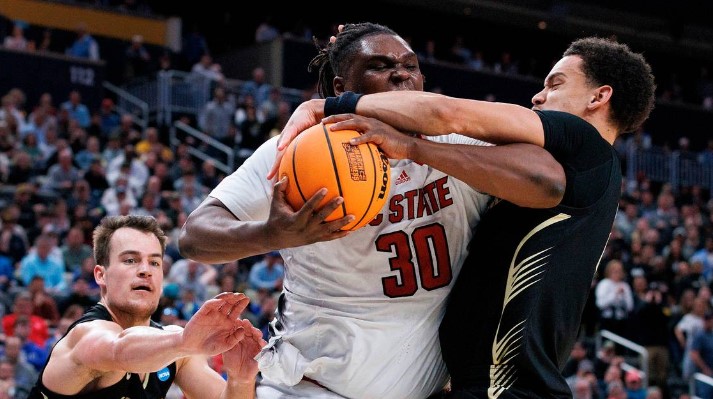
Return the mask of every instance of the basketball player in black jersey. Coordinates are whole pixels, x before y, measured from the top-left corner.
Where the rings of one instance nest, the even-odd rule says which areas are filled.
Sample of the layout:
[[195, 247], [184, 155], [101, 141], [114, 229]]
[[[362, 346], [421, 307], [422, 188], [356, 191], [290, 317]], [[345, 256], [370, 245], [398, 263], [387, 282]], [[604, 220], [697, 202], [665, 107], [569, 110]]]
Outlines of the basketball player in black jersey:
[[316, 123], [328, 109], [335, 115], [322, 120], [334, 130], [354, 129], [365, 133], [351, 144], [370, 141], [379, 145], [389, 158], [407, 158], [426, 163], [463, 180], [482, 191], [503, 199], [510, 188], [504, 179], [492, 179], [488, 170], [508, 165], [508, 161], [488, 155], [498, 148], [433, 143], [379, 128], [370, 118], [377, 118], [403, 132], [437, 135], [455, 132], [497, 144], [521, 142], [543, 146], [563, 166], [566, 186], [558, 205], [548, 209], [532, 209], [501, 200], [484, 214], [471, 242], [470, 255], [454, 287], [440, 332], [442, 352], [451, 375], [452, 391], [449, 398], [572, 398], [571, 392], [560, 371], [576, 339], [589, 288], [610, 233], [620, 194], [621, 172], [618, 158], [612, 144], [619, 135], [633, 131], [647, 119], [653, 107], [655, 86], [650, 66], [640, 54], [633, 53], [626, 45], [599, 38], [584, 38], [573, 42], [545, 79], [543, 90], [532, 98], [532, 110], [511, 104], [476, 101], [422, 92], [389, 92], [304, 102], [282, 132], [281, 149], [304, 128]]
[[[163, 279], [162, 261], [167, 239], [154, 218], [141, 216], [106, 217], [94, 232], [95, 278], [101, 289], [101, 298], [98, 304], [88, 310], [55, 345], [30, 395], [31, 399], [99, 398], [104, 399], [162, 399], [174, 381], [188, 398], [253, 398], [258, 364], [253, 358], [264, 344], [261, 332], [246, 321], [238, 318], [249, 302], [245, 294], [223, 293], [205, 302], [184, 328], [176, 326], [162, 326], [150, 320], [160, 298]], [[207, 357], [222, 353], [227, 381], [208, 366]]]

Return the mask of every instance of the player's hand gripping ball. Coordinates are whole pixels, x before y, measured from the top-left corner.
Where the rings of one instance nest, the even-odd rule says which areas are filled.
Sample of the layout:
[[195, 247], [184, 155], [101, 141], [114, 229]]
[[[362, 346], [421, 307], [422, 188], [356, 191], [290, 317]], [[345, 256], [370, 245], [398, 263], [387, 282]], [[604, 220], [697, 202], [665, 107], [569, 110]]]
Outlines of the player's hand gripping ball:
[[330, 131], [326, 125], [320, 123], [305, 130], [294, 139], [287, 148], [281, 161], [278, 176], [288, 176], [286, 200], [296, 211], [323, 186], [329, 190], [320, 207], [336, 196], [342, 196], [345, 202], [324, 220], [331, 221], [351, 214], [355, 216], [355, 220], [345, 226], [341, 230], [356, 230], [369, 223], [382, 209], [388, 197], [390, 185], [390, 168], [388, 160], [375, 144], [369, 143], [354, 146], [348, 143], [350, 139], [359, 135], [358, 131], [350, 130]]

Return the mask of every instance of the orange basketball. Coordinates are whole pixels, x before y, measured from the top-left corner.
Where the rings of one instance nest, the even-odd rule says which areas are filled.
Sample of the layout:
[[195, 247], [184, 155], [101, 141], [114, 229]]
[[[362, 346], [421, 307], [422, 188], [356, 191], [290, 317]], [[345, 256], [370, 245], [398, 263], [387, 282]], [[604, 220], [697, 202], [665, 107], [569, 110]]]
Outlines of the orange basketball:
[[288, 186], [286, 190], [287, 202], [297, 211], [321, 188], [325, 187], [329, 190], [320, 207], [336, 196], [342, 196], [345, 202], [324, 220], [331, 221], [352, 214], [356, 219], [341, 230], [355, 230], [367, 224], [380, 212], [388, 197], [390, 182], [390, 169], [388, 160], [375, 144], [369, 143], [356, 146], [350, 144], [348, 140], [360, 134], [353, 130], [330, 131], [326, 125], [320, 123], [305, 130], [293, 140], [287, 148], [279, 168], [279, 177], [288, 176]]

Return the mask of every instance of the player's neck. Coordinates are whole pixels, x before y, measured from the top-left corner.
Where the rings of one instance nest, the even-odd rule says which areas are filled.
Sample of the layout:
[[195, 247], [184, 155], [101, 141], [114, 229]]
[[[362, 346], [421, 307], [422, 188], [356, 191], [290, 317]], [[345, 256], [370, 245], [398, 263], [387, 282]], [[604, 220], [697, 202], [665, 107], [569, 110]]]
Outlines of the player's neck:
[[135, 314], [123, 311], [112, 306], [104, 298], [100, 302], [107, 310], [111, 316], [112, 320], [113, 321], [118, 324], [124, 329], [137, 326], [150, 326], [150, 317], [139, 317]]

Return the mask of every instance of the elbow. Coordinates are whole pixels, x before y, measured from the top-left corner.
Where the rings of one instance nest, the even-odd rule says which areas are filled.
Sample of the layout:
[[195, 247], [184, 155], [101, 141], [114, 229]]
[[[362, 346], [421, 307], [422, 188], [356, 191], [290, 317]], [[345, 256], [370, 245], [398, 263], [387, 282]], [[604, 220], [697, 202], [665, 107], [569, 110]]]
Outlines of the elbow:
[[191, 227], [189, 221], [186, 222], [181, 229], [178, 240], [177, 247], [180, 255], [185, 258], [189, 259], [200, 260], [195, 258], [199, 254], [196, 243], [192, 238], [195, 234], [190, 234], [189, 231]]
[[555, 174], [533, 174], [531, 179], [539, 189], [538, 201], [537, 202], [537, 207], [544, 208], [551, 208], [560, 204], [564, 196], [566, 187], [566, 182], [563, 175], [561, 179]]

